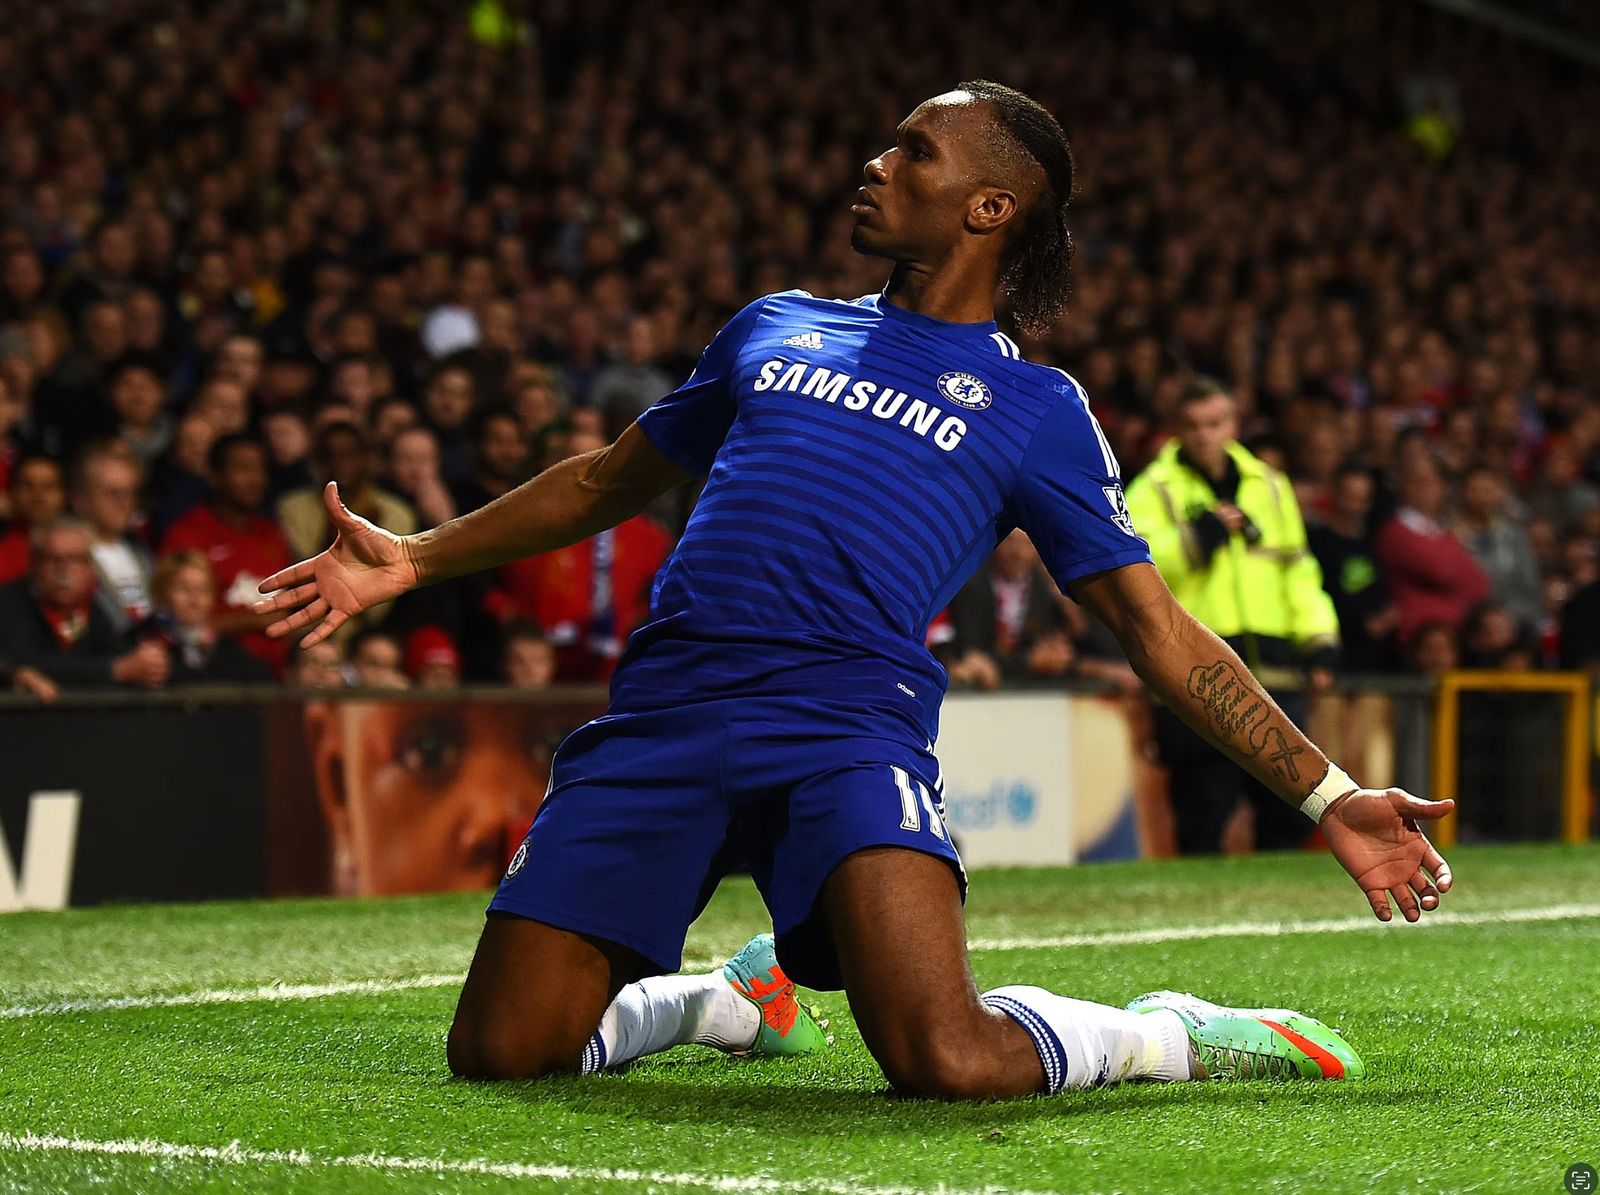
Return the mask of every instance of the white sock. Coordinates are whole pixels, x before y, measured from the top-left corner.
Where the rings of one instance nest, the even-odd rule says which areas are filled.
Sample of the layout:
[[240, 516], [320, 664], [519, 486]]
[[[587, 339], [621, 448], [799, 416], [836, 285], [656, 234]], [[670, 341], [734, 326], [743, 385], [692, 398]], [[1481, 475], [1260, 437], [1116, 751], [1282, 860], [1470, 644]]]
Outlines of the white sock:
[[754, 1044], [760, 1025], [760, 1013], [754, 1004], [738, 995], [719, 970], [707, 975], [651, 977], [623, 988], [603, 1015], [599, 1028], [585, 1047], [580, 1063], [581, 1074], [592, 1073], [679, 1045], [704, 1044], [729, 1052], [748, 1049]]
[[1042, 988], [1018, 985], [995, 989], [983, 995], [983, 1003], [1012, 1017], [1031, 1037], [1043, 1063], [1048, 1092], [1100, 1086], [1138, 1078], [1173, 1081], [1191, 1079], [1190, 1044], [1186, 1028], [1178, 1014], [1167, 1010], [1137, 1013], [1050, 993]]

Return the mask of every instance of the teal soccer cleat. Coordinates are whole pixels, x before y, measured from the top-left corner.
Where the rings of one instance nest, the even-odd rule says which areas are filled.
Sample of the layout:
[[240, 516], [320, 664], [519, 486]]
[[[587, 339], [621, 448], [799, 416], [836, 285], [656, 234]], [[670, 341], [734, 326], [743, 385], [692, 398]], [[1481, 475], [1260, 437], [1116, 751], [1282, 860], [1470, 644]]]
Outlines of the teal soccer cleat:
[[794, 985], [781, 969], [776, 958], [774, 936], [768, 932], [754, 938], [724, 965], [723, 974], [735, 991], [757, 1007], [761, 1021], [756, 1040], [748, 1053], [759, 1055], [794, 1055], [826, 1050], [828, 1042], [821, 1025], [798, 1001]]
[[1168, 1010], [1177, 1014], [1184, 1023], [1196, 1056], [1210, 1078], [1243, 1079], [1335, 1079], [1364, 1077], [1365, 1064], [1339, 1033], [1315, 1019], [1287, 1009], [1233, 1009], [1208, 1002], [1186, 993], [1162, 991], [1141, 996], [1126, 1006], [1133, 1012]]

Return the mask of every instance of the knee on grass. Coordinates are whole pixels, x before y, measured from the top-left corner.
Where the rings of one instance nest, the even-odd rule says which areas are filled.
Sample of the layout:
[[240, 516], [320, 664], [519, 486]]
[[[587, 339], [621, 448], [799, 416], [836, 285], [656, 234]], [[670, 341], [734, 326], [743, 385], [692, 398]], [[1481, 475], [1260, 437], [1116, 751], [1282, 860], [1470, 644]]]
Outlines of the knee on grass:
[[531, 1031], [525, 1026], [458, 1020], [452, 1024], [447, 1040], [447, 1061], [451, 1074], [460, 1079], [484, 1081], [531, 1079], [553, 1074], [578, 1072], [584, 1042], [573, 1044]]
[[906, 1043], [877, 1055], [877, 1059], [892, 1087], [902, 1095], [954, 1101], [987, 1099], [1010, 1094], [1002, 1077], [996, 1073], [996, 1060], [993, 1053], [970, 1041], [952, 1040], [928, 1040], [918, 1043]]

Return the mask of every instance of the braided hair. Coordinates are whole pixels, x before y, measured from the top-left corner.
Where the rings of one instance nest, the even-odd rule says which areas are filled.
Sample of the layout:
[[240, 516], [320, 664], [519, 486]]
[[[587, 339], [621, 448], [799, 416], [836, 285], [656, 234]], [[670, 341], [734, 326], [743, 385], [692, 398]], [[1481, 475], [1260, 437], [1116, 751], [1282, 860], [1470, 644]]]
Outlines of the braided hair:
[[958, 89], [989, 105], [1000, 139], [995, 148], [1002, 167], [1013, 169], [1032, 163], [1042, 169], [1046, 188], [1022, 215], [1021, 233], [1011, 238], [1002, 265], [1001, 288], [1009, 297], [1012, 313], [1021, 331], [1036, 335], [1046, 333], [1065, 311], [1070, 287], [1070, 267], [1075, 247], [1065, 219], [1073, 188], [1074, 160], [1066, 135], [1054, 117], [1041, 104], [1016, 89], [986, 79], [960, 83]]

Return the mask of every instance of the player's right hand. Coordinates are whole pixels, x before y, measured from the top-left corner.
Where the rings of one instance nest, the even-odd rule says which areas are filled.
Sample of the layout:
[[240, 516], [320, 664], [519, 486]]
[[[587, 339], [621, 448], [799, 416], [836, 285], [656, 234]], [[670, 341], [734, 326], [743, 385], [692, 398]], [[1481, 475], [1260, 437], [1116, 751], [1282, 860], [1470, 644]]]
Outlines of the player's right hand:
[[371, 607], [396, 598], [419, 584], [420, 574], [404, 539], [350, 512], [340, 500], [336, 483], [329, 482], [322, 494], [336, 536], [332, 545], [320, 554], [270, 576], [260, 584], [260, 592], [270, 595], [252, 605], [257, 613], [284, 613], [266, 628], [268, 636], [279, 637], [309, 626], [300, 646], [309, 647], [327, 638], [350, 618]]

